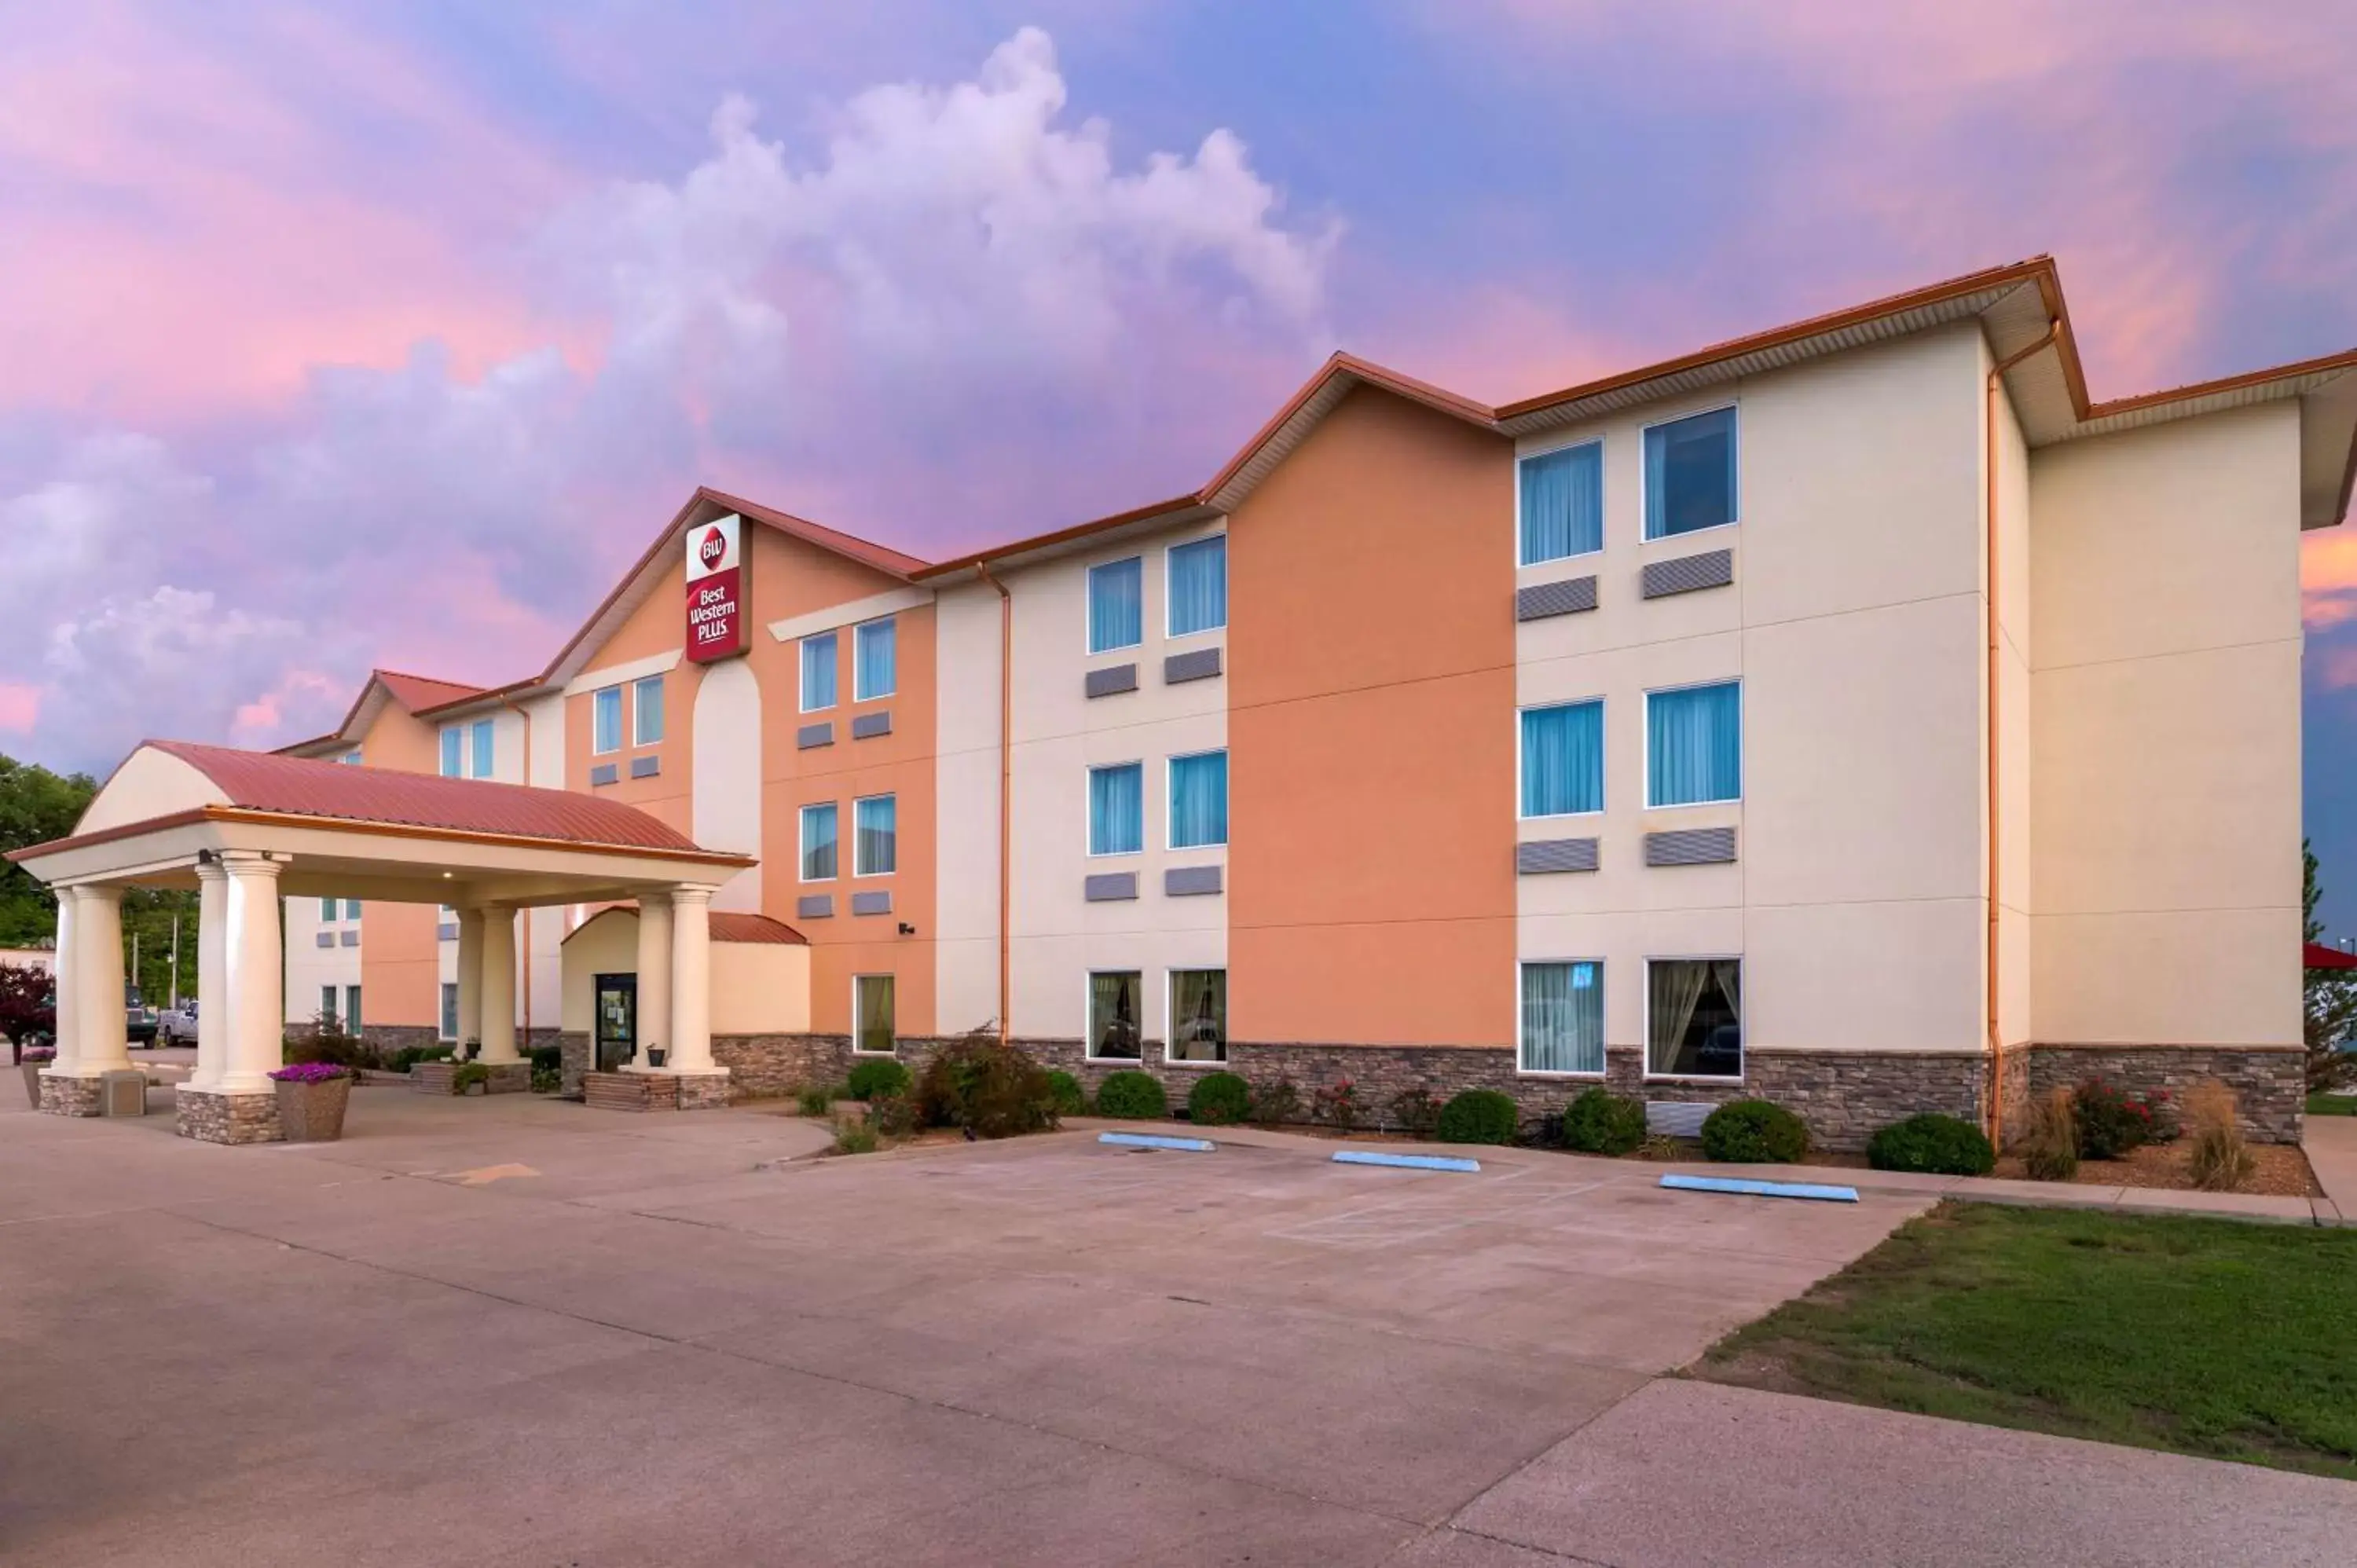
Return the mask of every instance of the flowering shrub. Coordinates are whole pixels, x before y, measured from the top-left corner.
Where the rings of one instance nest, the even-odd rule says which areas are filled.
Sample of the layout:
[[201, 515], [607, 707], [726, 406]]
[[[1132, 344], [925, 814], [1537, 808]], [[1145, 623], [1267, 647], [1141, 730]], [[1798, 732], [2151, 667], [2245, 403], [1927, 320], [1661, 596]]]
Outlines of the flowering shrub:
[[1365, 1113], [1365, 1108], [1360, 1098], [1355, 1083], [1347, 1078], [1316, 1089], [1313, 1095], [1313, 1114], [1316, 1120], [1326, 1122], [1346, 1133], [1356, 1129]]
[[2151, 1099], [2136, 1097], [2100, 1076], [2085, 1079], [2072, 1095], [2079, 1155], [2089, 1160], [2119, 1158], [2147, 1143], [2171, 1141], [2177, 1134], [2177, 1117], [2165, 1090]]
[[28, 1063], [44, 1063], [55, 1060], [56, 1052], [53, 1047], [38, 1046], [25, 1049], [22, 1054], [21, 1061]]
[[287, 1066], [271, 1072], [268, 1077], [276, 1081], [307, 1084], [335, 1080], [350, 1076], [349, 1070], [342, 1066], [327, 1062], [307, 1062]]

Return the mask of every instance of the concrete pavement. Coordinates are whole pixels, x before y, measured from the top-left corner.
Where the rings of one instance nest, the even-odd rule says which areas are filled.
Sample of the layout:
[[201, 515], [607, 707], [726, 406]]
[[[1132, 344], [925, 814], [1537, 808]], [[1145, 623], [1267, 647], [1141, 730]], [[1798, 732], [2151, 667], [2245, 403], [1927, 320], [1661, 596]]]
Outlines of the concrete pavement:
[[[813, 1162], [824, 1128], [763, 1111], [632, 1116], [520, 1096], [450, 1101], [363, 1088], [340, 1144], [227, 1149], [175, 1139], [167, 1122], [80, 1122], [0, 1113], [0, 1560], [75, 1564], [939, 1563], [1508, 1563], [1861, 1561], [1855, 1541], [1906, 1563], [2019, 1562], [2023, 1540], [1985, 1527], [1990, 1495], [2036, 1495], [2061, 1540], [2191, 1542], [2176, 1561], [2302, 1563], [2308, 1541], [2357, 1533], [2357, 1487], [1654, 1378], [1857, 1255], [1929, 1197], [1878, 1194], [1854, 1208], [1661, 1193], [1653, 1167], [1500, 1149], [1478, 1176], [1334, 1167], [1312, 1141], [1241, 1134], [1214, 1155], [1117, 1153], [1081, 1134]], [[1971, 1452], [1975, 1486], [1945, 1485], [1953, 1455]]]
[[2334, 1219], [2341, 1223], [2357, 1223], [2357, 1117], [2309, 1116], [2304, 1122], [2303, 1146], [2319, 1185], [2324, 1187], [2326, 1197], [2319, 1201], [2319, 1212], [2329, 1208]]

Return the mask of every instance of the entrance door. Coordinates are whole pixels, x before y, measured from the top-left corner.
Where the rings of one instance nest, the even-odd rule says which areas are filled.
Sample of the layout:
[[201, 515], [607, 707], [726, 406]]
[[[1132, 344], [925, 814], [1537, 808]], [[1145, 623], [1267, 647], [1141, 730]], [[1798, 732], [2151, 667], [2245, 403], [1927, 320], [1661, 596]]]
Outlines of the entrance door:
[[598, 974], [594, 977], [595, 1006], [594, 1071], [617, 1072], [635, 1054], [636, 975], [632, 973]]

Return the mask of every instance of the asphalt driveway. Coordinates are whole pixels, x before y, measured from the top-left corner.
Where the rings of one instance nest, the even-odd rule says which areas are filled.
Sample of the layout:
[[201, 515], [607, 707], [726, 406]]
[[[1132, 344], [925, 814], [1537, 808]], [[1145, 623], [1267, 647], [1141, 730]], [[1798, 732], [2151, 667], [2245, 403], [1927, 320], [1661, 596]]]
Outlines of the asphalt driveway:
[[[1478, 1176], [1335, 1167], [1315, 1141], [1241, 1133], [1212, 1155], [1119, 1153], [1085, 1133], [814, 1162], [822, 1129], [763, 1111], [633, 1116], [519, 1096], [451, 1102], [375, 1087], [357, 1092], [343, 1144], [227, 1150], [177, 1140], [162, 1115], [139, 1123], [0, 1117], [0, 1559], [55, 1564], [977, 1563], [1802, 1563], [1859, 1538], [1847, 1513], [1870, 1505], [1899, 1561], [1996, 1562], [2017, 1544], [1946, 1518], [1987, 1511], [1919, 1482], [1975, 1433], [1979, 1492], [2035, 1474], [2049, 1540], [2126, 1541], [2111, 1510], [2140, 1510], [2161, 1552], [2115, 1560], [2300, 1563], [2307, 1540], [2344, 1545], [2356, 1518], [2338, 1484], [1965, 1427], [1652, 1378], [1870, 1247], [1921, 1201], [1885, 1195], [1853, 1208], [1664, 1194], [1643, 1166], [1501, 1150]], [[2217, 1555], [2240, 1511], [2266, 1505], [2279, 1524], [2265, 1559]]]

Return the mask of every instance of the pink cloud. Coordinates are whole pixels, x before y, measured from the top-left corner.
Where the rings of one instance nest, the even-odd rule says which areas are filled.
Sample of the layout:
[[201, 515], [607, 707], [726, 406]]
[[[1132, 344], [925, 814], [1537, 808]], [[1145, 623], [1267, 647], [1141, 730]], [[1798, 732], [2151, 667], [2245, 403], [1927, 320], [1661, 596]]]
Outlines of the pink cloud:
[[27, 735], [34, 730], [38, 719], [42, 693], [38, 685], [0, 682], [0, 729]]

